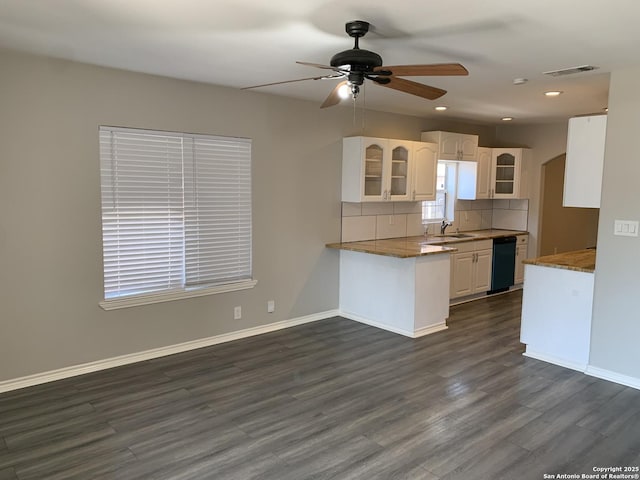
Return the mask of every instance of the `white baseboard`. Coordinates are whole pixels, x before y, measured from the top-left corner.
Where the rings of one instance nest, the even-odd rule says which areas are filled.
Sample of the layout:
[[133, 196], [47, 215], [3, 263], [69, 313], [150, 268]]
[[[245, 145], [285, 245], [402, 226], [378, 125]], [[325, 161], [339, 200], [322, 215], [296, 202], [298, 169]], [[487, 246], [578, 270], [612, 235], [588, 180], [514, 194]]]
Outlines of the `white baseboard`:
[[576, 362], [574, 362], [558, 357], [535, 351], [532, 350], [527, 347], [526, 351], [522, 354], [525, 356], [557, 365], [584, 373], [587, 367], [587, 363], [583, 364]]
[[608, 370], [588, 365], [584, 373], [588, 375], [613, 382], [633, 388], [640, 390], [640, 378], [633, 377], [621, 374]]
[[522, 355], [581, 372], [588, 375], [640, 390], [640, 378], [633, 377], [625, 375], [619, 373], [585, 364], [568, 361], [564, 359], [528, 349]]
[[308, 323], [326, 319], [339, 315], [338, 310], [332, 310], [304, 316], [260, 326], [168, 346], [96, 361], [4, 381], [0, 381], [0, 393], [6, 392], [98, 371], [165, 356], [214, 345]]
[[343, 311], [339, 311], [340, 316], [351, 320], [398, 334], [412, 338], [416, 338], [440, 331], [447, 329], [448, 327], [445, 322], [420, 329], [415, 331], [415, 332], [391, 326], [353, 314]]
[[432, 325], [416, 330], [413, 335], [413, 339], [431, 334], [448, 329], [446, 322], [443, 322], [438, 324]]

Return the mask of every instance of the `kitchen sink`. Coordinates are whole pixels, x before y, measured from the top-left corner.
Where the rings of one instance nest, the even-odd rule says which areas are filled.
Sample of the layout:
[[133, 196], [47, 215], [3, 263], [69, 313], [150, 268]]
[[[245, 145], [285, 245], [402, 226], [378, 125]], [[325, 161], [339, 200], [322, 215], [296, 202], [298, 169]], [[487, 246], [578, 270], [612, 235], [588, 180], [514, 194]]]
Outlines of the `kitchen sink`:
[[475, 235], [459, 233], [455, 234], [452, 234], [434, 235], [434, 237], [443, 238], [453, 238], [458, 239], [467, 238], [471, 238], [475, 236]]

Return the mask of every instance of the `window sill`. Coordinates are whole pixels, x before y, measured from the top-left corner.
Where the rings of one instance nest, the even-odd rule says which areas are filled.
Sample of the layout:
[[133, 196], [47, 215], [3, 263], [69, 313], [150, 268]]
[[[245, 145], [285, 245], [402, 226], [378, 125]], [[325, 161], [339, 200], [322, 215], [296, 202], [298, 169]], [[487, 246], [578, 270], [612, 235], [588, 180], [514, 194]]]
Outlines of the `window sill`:
[[240, 282], [222, 285], [207, 287], [195, 288], [188, 290], [176, 291], [153, 294], [103, 300], [99, 302], [100, 307], [107, 311], [112, 310], [131, 307], [158, 303], [189, 298], [211, 295], [254, 288], [258, 281], [253, 279]]

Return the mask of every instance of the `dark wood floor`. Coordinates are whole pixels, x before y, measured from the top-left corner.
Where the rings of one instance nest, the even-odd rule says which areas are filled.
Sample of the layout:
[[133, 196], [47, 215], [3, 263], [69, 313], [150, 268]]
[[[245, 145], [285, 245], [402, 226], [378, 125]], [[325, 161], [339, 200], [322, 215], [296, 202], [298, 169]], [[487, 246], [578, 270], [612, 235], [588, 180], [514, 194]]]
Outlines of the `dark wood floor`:
[[414, 340], [339, 318], [313, 323], [273, 333], [0, 395], [0, 479], [233, 479], [244, 480], [363, 479], [543, 479], [543, 473], [592, 473], [592, 467], [640, 465], [640, 392], [522, 356], [518, 339], [521, 295], [517, 292], [452, 307], [449, 330]]

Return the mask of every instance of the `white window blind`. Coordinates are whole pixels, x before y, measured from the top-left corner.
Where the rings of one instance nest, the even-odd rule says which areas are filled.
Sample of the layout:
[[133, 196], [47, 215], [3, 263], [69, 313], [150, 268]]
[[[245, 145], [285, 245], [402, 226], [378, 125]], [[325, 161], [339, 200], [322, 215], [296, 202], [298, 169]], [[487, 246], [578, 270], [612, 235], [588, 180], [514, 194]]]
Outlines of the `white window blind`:
[[105, 300], [141, 295], [176, 292], [243, 281], [251, 278], [251, 141], [247, 139], [107, 127], [100, 127], [100, 138], [104, 279]]

